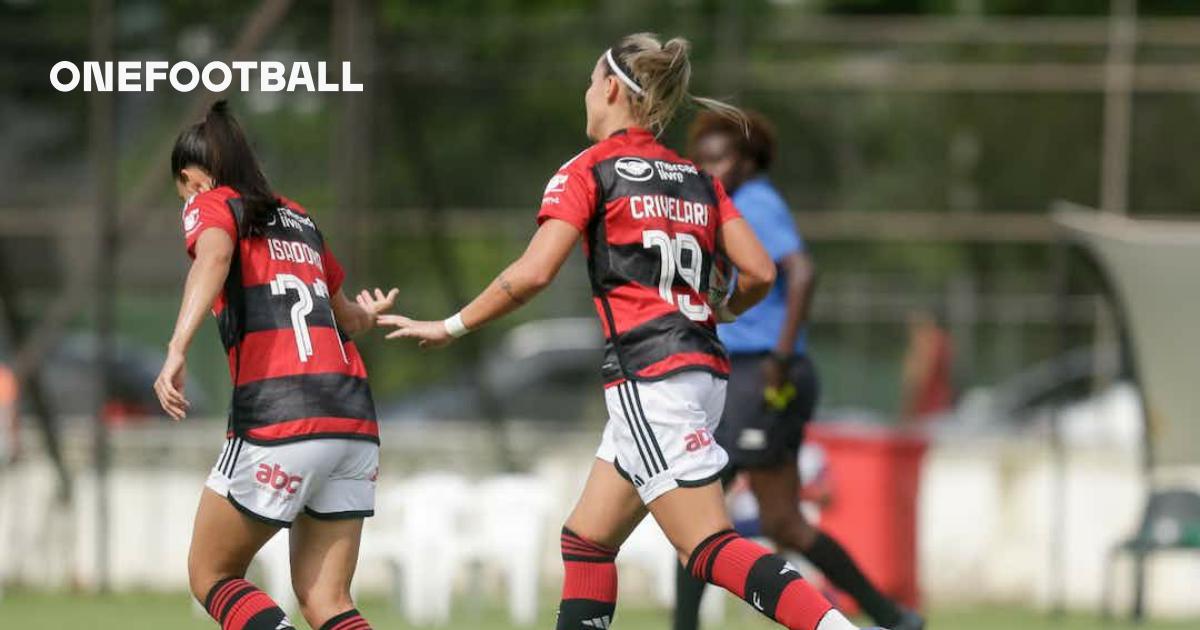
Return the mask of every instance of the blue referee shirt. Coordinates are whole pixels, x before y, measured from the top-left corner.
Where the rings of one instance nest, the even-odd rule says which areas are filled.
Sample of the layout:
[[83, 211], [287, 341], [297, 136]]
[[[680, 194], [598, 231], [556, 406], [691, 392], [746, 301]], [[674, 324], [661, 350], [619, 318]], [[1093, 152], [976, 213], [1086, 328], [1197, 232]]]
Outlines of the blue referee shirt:
[[[749, 224], [771, 257], [777, 263], [790, 254], [804, 252], [805, 245], [795, 225], [786, 203], [764, 174], [742, 184], [732, 196], [733, 203]], [[786, 316], [786, 278], [780, 273], [767, 298], [744, 313], [734, 322], [717, 326], [719, 337], [731, 354], [772, 352], [781, 333]], [[803, 326], [798, 332], [794, 350], [796, 354], [806, 354], [807, 334]]]

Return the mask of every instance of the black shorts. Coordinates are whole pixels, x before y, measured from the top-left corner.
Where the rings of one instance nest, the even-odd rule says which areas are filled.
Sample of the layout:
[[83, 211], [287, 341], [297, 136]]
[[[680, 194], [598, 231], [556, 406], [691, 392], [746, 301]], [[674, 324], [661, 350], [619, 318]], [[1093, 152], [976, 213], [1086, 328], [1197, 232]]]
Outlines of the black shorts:
[[818, 397], [818, 380], [814, 365], [806, 355], [798, 355], [792, 359], [787, 369], [787, 378], [797, 393], [783, 409], [775, 410], [769, 407], [764, 396], [765, 386], [763, 371], [763, 363], [769, 354], [732, 355], [732, 365], [723, 417], [715, 433], [716, 440], [729, 454], [732, 469], [758, 468], [773, 468], [789, 462], [794, 465], [796, 455], [804, 438], [805, 427], [813, 415]]

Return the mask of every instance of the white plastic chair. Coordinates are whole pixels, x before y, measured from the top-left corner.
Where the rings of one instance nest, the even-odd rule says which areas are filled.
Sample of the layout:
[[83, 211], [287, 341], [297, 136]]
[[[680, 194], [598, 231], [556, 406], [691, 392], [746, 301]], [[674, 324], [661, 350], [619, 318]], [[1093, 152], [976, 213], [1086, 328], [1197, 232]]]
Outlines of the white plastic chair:
[[471, 548], [472, 559], [499, 570], [504, 577], [510, 618], [517, 625], [530, 626], [536, 623], [541, 573], [540, 569], [548, 509], [545, 485], [536, 476], [510, 475], [492, 478], [481, 483], [475, 489], [473, 506], [479, 509], [472, 521], [476, 524], [474, 544]]
[[464, 559], [463, 549], [467, 542], [461, 534], [461, 521], [469, 495], [468, 483], [461, 476], [448, 474], [430, 474], [410, 479], [384, 496], [387, 509], [399, 512], [398, 527], [387, 536], [392, 540], [379, 551], [392, 567], [398, 592], [397, 599], [406, 618], [411, 623], [421, 625], [444, 625], [449, 622], [454, 578]]

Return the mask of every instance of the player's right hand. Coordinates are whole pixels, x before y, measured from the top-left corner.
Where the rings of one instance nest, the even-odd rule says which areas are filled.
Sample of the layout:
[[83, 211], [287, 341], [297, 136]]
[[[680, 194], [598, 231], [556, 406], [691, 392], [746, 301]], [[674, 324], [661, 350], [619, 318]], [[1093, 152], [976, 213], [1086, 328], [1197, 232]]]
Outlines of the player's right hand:
[[173, 419], [177, 421], [185, 419], [191, 404], [184, 395], [184, 386], [186, 375], [186, 357], [182, 352], [170, 351], [164, 364], [154, 384], [154, 389], [163, 410]]
[[424, 321], [414, 320], [401, 315], [382, 315], [377, 319], [380, 326], [394, 326], [396, 330], [387, 334], [385, 339], [395, 339], [399, 338], [414, 339], [418, 341], [418, 346], [422, 348], [438, 348], [448, 344], [454, 340], [447, 330], [445, 323], [441, 321]]

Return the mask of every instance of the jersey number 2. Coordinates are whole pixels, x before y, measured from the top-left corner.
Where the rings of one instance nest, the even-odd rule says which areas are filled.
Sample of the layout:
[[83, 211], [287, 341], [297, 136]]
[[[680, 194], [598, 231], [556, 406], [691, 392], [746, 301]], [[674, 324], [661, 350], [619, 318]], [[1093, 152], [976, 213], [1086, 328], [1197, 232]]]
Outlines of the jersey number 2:
[[290, 309], [291, 322], [295, 338], [299, 360], [305, 363], [314, 353], [307, 317], [314, 310], [314, 302], [313, 293], [320, 297], [329, 298], [329, 292], [326, 284], [321, 278], [315, 281], [311, 290], [307, 284], [295, 275], [283, 273], [279, 273], [269, 282], [272, 295], [280, 296], [284, 295], [289, 291], [295, 291], [298, 297], [297, 302]]
[[702, 301], [698, 304], [692, 302], [692, 296], [687, 294], [676, 295], [672, 290], [676, 271], [692, 289], [700, 294], [703, 258], [703, 252], [696, 238], [692, 234], [681, 233], [673, 236], [662, 230], [645, 230], [643, 234], [643, 246], [648, 249], [653, 248], [658, 249], [661, 261], [658, 285], [660, 296], [668, 303], [676, 305], [680, 312], [692, 321], [707, 321], [711, 314], [711, 309]]

